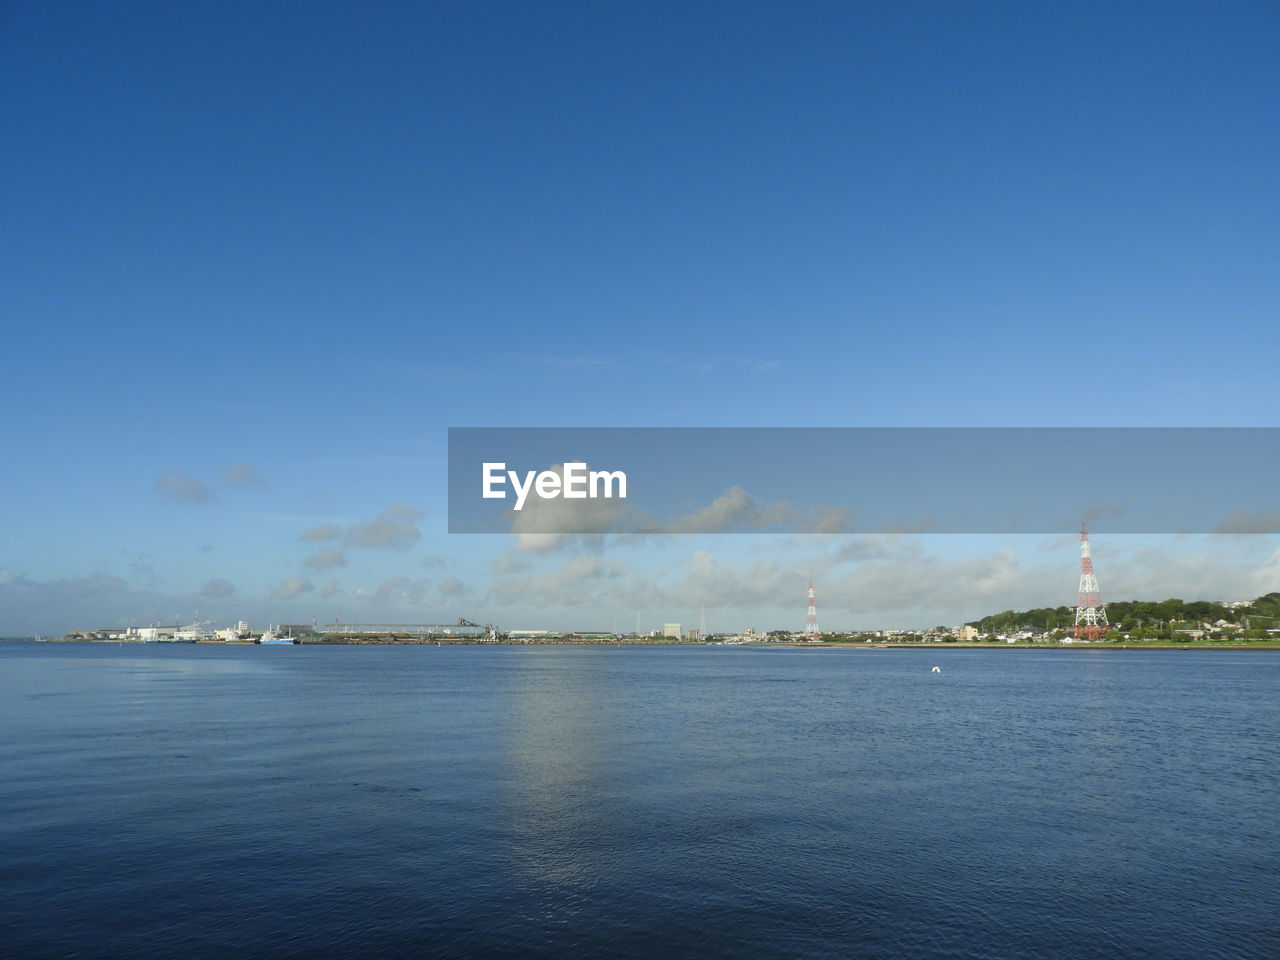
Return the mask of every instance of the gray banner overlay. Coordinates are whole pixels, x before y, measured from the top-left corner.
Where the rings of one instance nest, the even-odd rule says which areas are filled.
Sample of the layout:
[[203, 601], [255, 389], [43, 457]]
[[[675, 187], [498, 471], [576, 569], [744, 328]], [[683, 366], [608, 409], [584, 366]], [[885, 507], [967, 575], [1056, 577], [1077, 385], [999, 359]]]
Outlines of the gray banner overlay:
[[815, 533], [1053, 533], [1075, 530], [1086, 520], [1093, 529], [1114, 533], [1280, 533], [1280, 428], [464, 428], [449, 429], [449, 532], [540, 534]]

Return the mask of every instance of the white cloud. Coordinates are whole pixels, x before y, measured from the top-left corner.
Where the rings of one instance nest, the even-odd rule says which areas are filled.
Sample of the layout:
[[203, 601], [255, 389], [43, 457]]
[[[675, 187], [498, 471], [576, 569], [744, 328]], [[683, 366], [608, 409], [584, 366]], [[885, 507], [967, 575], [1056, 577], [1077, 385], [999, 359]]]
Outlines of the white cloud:
[[1122, 515], [1125, 511], [1122, 507], [1112, 504], [1095, 504], [1086, 509], [1082, 518], [1086, 524], [1090, 524], [1097, 520], [1109, 517]]
[[653, 573], [632, 570], [600, 553], [577, 554], [554, 569], [500, 577], [492, 583], [487, 600], [498, 606], [519, 608], [529, 615], [578, 610], [651, 612], [658, 619], [686, 617], [703, 606], [715, 618], [735, 617], [764, 618], [774, 626], [798, 626], [802, 620], [807, 579], [815, 578], [820, 620], [830, 626], [926, 626], [943, 619], [959, 621], [1010, 607], [1022, 608], [1071, 602], [1074, 597], [1074, 574], [1070, 563], [1026, 568], [1011, 548], [962, 559], [946, 559], [928, 552], [921, 537], [887, 536], [817, 536], [790, 538], [795, 549], [762, 555], [748, 551], [741, 560], [727, 560], [703, 549], [692, 552], [683, 562], [669, 563]]
[[221, 599], [229, 597], [234, 593], [234, 586], [226, 580], [221, 578], [213, 578], [205, 583], [200, 590], [200, 597], [207, 599]]
[[443, 598], [452, 600], [471, 596], [475, 593], [472, 588], [456, 577], [450, 577], [440, 583], [438, 589], [439, 595]]
[[[516, 537], [516, 551], [528, 553], [550, 553], [574, 548], [598, 551], [607, 544], [637, 546], [651, 539], [676, 534], [699, 534], [755, 531], [773, 525], [794, 524], [814, 533], [837, 533], [845, 531], [851, 522], [848, 509], [819, 506], [801, 509], [786, 501], [764, 503], [739, 486], [733, 485], [705, 506], [664, 521], [651, 516], [620, 499], [594, 498], [579, 500], [529, 498], [521, 511], [512, 511], [511, 533]], [[547, 467], [547, 472], [563, 477], [563, 463]]]
[[337, 526], [329, 525], [310, 527], [303, 532], [300, 538], [303, 542], [319, 542], [327, 540], [335, 539], [342, 533]]
[[421, 535], [416, 523], [423, 517], [423, 510], [403, 505], [393, 505], [371, 520], [355, 525], [345, 533], [344, 542], [351, 547], [407, 549], [420, 539]]
[[394, 604], [398, 606], [420, 606], [424, 604], [431, 581], [427, 579], [411, 579], [402, 575], [397, 575], [383, 581], [372, 593], [373, 599], [378, 602]]
[[[544, 499], [534, 496], [527, 500], [522, 510], [512, 512], [511, 533], [516, 537], [516, 549], [523, 552], [544, 553], [575, 547], [598, 549], [603, 545], [602, 534], [638, 530], [647, 525], [646, 518], [623, 500], [611, 498], [567, 499], [562, 498]], [[546, 472], [563, 477], [563, 463], [549, 466]]]
[[222, 471], [222, 477], [224, 485], [232, 487], [260, 488], [266, 485], [253, 465], [246, 463], [240, 463], [227, 466]]
[[504, 552], [493, 559], [491, 563], [491, 571], [498, 576], [504, 576], [528, 570], [531, 565], [528, 559], [508, 552]]
[[1280, 512], [1264, 513], [1251, 513], [1242, 509], [1236, 509], [1220, 522], [1215, 532], [1225, 534], [1271, 534], [1280, 533]]
[[686, 515], [675, 519], [664, 526], [667, 531], [675, 533], [695, 533], [720, 532], [735, 526], [758, 526], [765, 523], [791, 519], [792, 514], [787, 505], [781, 504], [766, 506], [738, 485], [733, 485], [709, 504]]
[[796, 524], [813, 533], [839, 533], [848, 528], [849, 512], [846, 508], [814, 507], [805, 511], [786, 501], [763, 503], [740, 486], [733, 485], [707, 505], [661, 525], [662, 531], [670, 533], [717, 533], [738, 530], [750, 530], [780, 524]]
[[335, 548], [327, 548], [312, 555], [303, 562], [305, 566], [315, 569], [326, 569], [345, 565], [346, 561], [343, 553]]
[[281, 601], [287, 601], [307, 592], [314, 590], [314, 586], [304, 578], [295, 576], [285, 579], [273, 593], [274, 598]]
[[174, 502], [201, 505], [207, 502], [210, 498], [209, 490], [203, 482], [197, 478], [171, 472], [167, 473], [158, 480], [156, 484], [157, 491], [164, 497]]
[[124, 579], [107, 572], [96, 571], [83, 576], [36, 580], [4, 570], [0, 574], [0, 636], [31, 627], [39, 632], [70, 627], [85, 629], [100, 626], [99, 620], [119, 615], [120, 609], [130, 605], [139, 606], [142, 599], [151, 604], [154, 595], [134, 590]]
[[602, 593], [599, 581], [620, 578], [627, 572], [625, 566], [594, 554], [584, 554], [569, 558], [556, 570], [524, 574], [497, 580], [490, 587], [488, 598], [499, 605], [528, 604], [551, 607], [556, 606], [573, 607], [606, 602], [608, 598]]
[[[1277, 549], [1258, 569], [1255, 574], [1253, 589], [1256, 596], [1261, 596], [1271, 592], [1280, 591], [1280, 549]], [[1239, 599], [1252, 599], [1252, 597], [1243, 597]]]

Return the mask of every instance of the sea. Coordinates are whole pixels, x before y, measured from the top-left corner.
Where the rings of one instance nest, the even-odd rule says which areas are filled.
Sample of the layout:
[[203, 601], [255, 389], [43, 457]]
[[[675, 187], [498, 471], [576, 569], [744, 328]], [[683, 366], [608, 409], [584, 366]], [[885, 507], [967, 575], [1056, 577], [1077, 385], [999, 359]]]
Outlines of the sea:
[[16, 958], [960, 958], [1143, 958], [1209, 960], [1280, 958], [1280, 653], [1219, 651], [802, 649], [741, 646], [230, 646], [0, 642], [0, 956]]

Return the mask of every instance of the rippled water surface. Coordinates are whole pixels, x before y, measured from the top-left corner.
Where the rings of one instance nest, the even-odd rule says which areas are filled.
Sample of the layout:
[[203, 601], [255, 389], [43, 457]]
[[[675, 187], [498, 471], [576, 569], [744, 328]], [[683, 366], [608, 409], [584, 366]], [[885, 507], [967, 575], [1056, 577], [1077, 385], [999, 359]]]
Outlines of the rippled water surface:
[[1280, 958], [1280, 653], [908, 651], [613, 647], [226, 647], [0, 643], [0, 955], [20, 957], [691, 957]]

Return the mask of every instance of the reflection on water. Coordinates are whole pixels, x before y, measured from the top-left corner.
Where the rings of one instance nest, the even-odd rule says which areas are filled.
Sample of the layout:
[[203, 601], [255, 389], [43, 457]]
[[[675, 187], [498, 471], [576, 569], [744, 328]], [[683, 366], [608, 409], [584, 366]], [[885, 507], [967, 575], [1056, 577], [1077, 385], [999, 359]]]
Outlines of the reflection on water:
[[[1081, 793], [1085, 796], [1095, 795], [1104, 801], [1111, 798], [1107, 786], [1112, 777], [1116, 760], [1118, 739], [1126, 735], [1122, 704], [1116, 702], [1113, 687], [1113, 669], [1109, 669], [1106, 661], [1107, 653], [1100, 651], [1083, 652], [1082, 672], [1085, 695], [1081, 721], [1082, 733], [1089, 738], [1090, 748], [1085, 755], [1089, 760], [1085, 776], [1081, 782]], [[1140, 736], [1142, 732], [1129, 723], [1128, 737]]]
[[[594, 884], [611, 819], [609, 796], [614, 775], [605, 749], [613, 739], [601, 728], [613, 722], [617, 691], [613, 690], [615, 650], [599, 648], [578, 652], [520, 650], [511, 671], [507, 743], [510, 777], [506, 798], [514, 865], [538, 882], [552, 886], [551, 896], [587, 895]], [[574, 670], [564, 669], [563, 656], [572, 657]]]

